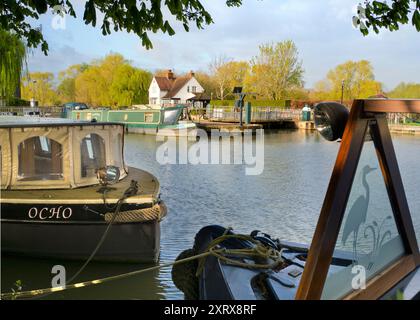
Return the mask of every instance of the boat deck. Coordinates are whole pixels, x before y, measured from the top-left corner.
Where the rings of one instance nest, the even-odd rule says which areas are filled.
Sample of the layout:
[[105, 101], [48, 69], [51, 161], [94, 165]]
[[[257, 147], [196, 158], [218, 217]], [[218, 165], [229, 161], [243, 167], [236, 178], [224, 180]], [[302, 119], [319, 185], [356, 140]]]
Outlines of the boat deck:
[[[45, 204], [54, 203], [66, 204], [73, 203], [84, 203], [88, 204], [103, 203], [103, 186], [97, 185], [72, 189], [48, 190], [43, 189], [37, 190], [2, 190], [1, 195], [1, 203], [43, 203]], [[118, 183], [107, 188], [106, 195], [106, 203], [114, 203], [118, 201], [126, 190], [130, 185], [132, 179], [138, 182], [139, 190], [137, 195], [126, 199], [125, 203], [154, 203], [157, 199], [159, 195], [159, 181], [151, 174], [142, 170], [130, 167], [128, 175]]]

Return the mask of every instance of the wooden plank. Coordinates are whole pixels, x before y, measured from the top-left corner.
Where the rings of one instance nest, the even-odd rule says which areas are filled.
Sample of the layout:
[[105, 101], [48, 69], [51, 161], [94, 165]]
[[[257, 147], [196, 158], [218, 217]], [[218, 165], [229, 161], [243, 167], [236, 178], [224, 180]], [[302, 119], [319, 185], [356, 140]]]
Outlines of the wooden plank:
[[393, 99], [367, 99], [365, 100], [355, 100], [358, 101], [364, 101], [364, 112], [383, 113], [391, 112], [406, 113], [420, 113], [420, 99], [401, 99], [397, 100]]
[[387, 190], [393, 212], [394, 218], [400, 235], [403, 241], [406, 253], [412, 254], [417, 265], [420, 265], [420, 258], [419, 249], [406, 196], [399, 168], [397, 159], [388, 127], [386, 116], [377, 115], [375, 122], [371, 123], [370, 127], [382, 173]]
[[366, 288], [362, 290], [355, 291], [346, 296], [343, 300], [374, 300], [378, 299], [395, 286], [400, 281], [412, 272], [416, 268], [416, 264], [412, 255], [408, 255], [403, 257], [393, 264], [381, 272], [376, 275], [366, 283]]
[[343, 137], [333, 172], [330, 181], [326, 195], [308, 255], [303, 274], [296, 295], [296, 299], [320, 299], [329, 268], [332, 260], [332, 256], [344, 214], [362, 149], [369, 119], [363, 117], [363, 101], [359, 100], [354, 102]]

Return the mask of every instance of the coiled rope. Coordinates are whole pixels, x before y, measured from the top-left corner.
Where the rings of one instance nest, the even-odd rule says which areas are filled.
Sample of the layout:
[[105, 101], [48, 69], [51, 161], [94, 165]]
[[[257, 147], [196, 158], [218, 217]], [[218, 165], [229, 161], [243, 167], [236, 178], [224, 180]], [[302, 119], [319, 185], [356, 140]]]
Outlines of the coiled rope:
[[[162, 268], [169, 267], [195, 260], [199, 260], [199, 266], [197, 270], [197, 276], [202, 272], [207, 256], [214, 256], [227, 264], [250, 269], [276, 269], [282, 266], [284, 262], [280, 251], [265, 245], [259, 241], [248, 235], [236, 234], [225, 234], [212, 241], [205, 252], [173, 262], [167, 263], [157, 266], [99, 279], [72, 284], [68, 285], [49, 288], [26, 291], [2, 293], [0, 299], [9, 299], [28, 298], [67, 290], [81, 288], [101, 284], [112, 281], [118, 280], [145, 273], [158, 270]], [[220, 248], [219, 244], [224, 241], [230, 239], [234, 239], [253, 242], [254, 246], [252, 248], [232, 249]], [[254, 263], [244, 262], [233, 258], [235, 257], [239, 258], [244, 257], [249, 257], [265, 259], [269, 262], [266, 263]]]

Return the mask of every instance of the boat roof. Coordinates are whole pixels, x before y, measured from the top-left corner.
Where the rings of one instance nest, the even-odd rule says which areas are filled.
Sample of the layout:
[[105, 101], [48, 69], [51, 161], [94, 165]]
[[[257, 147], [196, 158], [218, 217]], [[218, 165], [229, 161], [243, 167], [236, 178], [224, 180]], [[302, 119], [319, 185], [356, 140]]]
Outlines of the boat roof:
[[123, 126], [123, 123], [111, 122], [101, 122], [76, 120], [61, 118], [46, 118], [42, 117], [20, 116], [0, 116], [0, 128], [23, 127], [40, 127], [63, 126], [81, 126], [104, 125], [119, 125]]

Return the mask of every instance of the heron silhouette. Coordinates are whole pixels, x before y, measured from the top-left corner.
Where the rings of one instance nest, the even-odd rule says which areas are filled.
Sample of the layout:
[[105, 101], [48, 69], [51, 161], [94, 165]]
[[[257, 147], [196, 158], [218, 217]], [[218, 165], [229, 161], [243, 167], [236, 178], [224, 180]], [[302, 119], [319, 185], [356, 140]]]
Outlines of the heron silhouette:
[[344, 228], [343, 232], [342, 241], [343, 246], [345, 245], [350, 235], [353, 234], [353, 261], [356, 262], [358, 257], [356, 249], [359, 230], [361, 225], [366, 222], [367, 214], [368, 207], [370, 198], [370, 189], [366, 178], [368, 174], [376, 169], [367, 165], [363, 168], [362, 175], [363, 173], [362, 184], [366, 191], [365, 195], [360, 195], [354, 203], [352, 207], [349, 212]]

